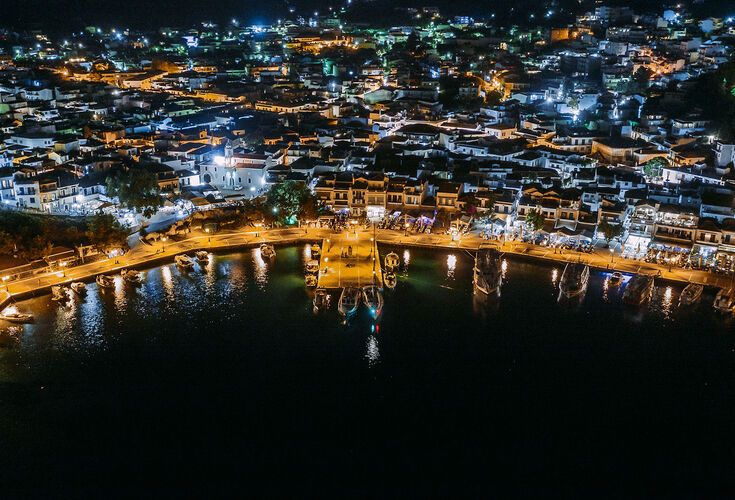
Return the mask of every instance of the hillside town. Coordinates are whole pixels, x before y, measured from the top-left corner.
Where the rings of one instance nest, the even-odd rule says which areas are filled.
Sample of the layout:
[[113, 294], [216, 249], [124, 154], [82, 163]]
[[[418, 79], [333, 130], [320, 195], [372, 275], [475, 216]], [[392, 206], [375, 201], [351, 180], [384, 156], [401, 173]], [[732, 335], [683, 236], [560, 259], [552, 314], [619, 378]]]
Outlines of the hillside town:
[[447, 234], [457, 240], [470, 231], [488, 240], [525, 241], [540, 245], [577, 249], [609, 247], [613, 256], [730, 273], [735, 269], [735, 31], [733, 18], [697, 18], [680, 4], [653, 13], [599, 4], [592, 10], [576, 14], [574, 22], [553, 26], [554, 10], [537, 26], [494, 26], [491, 12], [486, 19], [444, 15], [434, 7], [409, 9], [414, 24], [382, 28], [344, 21], [337, 11], [254, 26], [206, 23], [191, 27], [163, 27], [154, 32], [95, 26], [62, 37], [34, 31], [0, 31], [0, 207], [7, 212], [77, 217], [106, 214], [131, 232], [165, 226], [195, 214], [253, 205], [278, 186], [302, 186], [315, 198], [316, 211], [266, 223], [323, 227], [351, 220], [401, 232]]

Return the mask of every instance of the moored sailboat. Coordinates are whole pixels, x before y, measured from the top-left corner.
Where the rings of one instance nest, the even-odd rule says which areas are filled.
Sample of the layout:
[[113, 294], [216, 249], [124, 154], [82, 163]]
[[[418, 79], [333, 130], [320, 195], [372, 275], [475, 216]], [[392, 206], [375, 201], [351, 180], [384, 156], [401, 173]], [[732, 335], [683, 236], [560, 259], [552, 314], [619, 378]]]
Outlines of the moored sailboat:
[[640, 305], [650, 300], [654, 289], [654, 277], [641, 274], [633, 276], [625, 288], [622, 299], [624, 303], [632, 305]]
[[95, 281], [98, 286], [102, 289], [110, 289], [114, 287], [114, 278], [101, 274], [96, 276]]
[[63, 302], [68, 301], [69, 297], [67, 288], [62, 285], [56, 285], [51, 288], [52, 297], [51, 300], [57, 302]]
[[319, 271], [319, 262], [313, 259], [308, 261], [305, 265], [305, 272], [309, 274], [317, 274]]
[[267, 258], [269, 259], [275, 257], [275, 251], [274, 246], [266, 243], [264, 243], [260, 245], [260, 249], [261, 255], [263, 258]]
[[391, 271], [386, 271], [383, 276], [384, 280], [384, 284], [386, 288], [393, 289], [396, 287], [397, 283], [397, 277], [395, 273]]
[[475, 291], [486, 295], [495, 294], [499, 294], [502, 283], [502, 262], [500, 257], [500, 253], [496, 250], [491, 250], [479, 251], [476, 253], [473, 271], [473, 282]]
[[730, 313], [735, 313], [735, 288], [722, 288], [718, 293], [712, 307], [721, 312]]
[[398, 254], [394, 252], [390, 252], [385, 256], [384, 261], [386, 271], [395, 272], [398, 267], [400, 262]]
[[32, 314], [19, 312], [14, 306], [10, 306], [3, 311], [0, 315], [0, 320], [2, 320], [16, 324], [31, 323], [34, 321], [34, 317]]
[[683, 290], [679, 298], [679, 307], [691, 306], [699, 302], [704, 290], [704, 286], [700, 284], [693, 283], [689, 283]]
[[121, 272], [121, 276], [126, 283], [133, 285], [138, 285], [142, 283], [143, 279], [141, 273], [130, 269], [123, 269]]
[[319, 288], [315, 290], [315, 295], [313, 300], [314, 314], [328, 311], [331, 300], [331, 297], [328, 291], [324, 288]]
[[376, 319], [381, 315], [384, 302], [382, 294], [379, 287], [375, 285], [364, 286], [362, 290], [363, 299], [372, 317]]
[[568, 263], [565, 267], [559, 282], [559, 287], [561, 294], [569, 298], [575, 297], [581, 295], [586, 291], [589, 279], [590, 271], [588, 265], [580, 263]]
[[356, 312], [359, 306], [361, 295], [361, 289], [354, 287], [344, 287], [339, 300], [338, 309], [341, 315], [346, 319], [354, 315]]
[[175, 256], [175, 262], [177, 266], [185, 270], [191, 270], [194, 266], [194, 261], [188, 255], [184, 254], [179, 255]]

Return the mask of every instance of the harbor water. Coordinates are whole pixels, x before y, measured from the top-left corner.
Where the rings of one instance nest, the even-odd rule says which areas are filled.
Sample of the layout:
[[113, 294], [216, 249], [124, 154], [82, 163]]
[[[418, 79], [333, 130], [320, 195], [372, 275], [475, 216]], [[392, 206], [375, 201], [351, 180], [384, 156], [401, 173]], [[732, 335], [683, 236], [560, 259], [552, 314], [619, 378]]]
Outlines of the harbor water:
[[735, 459], [735, 321], [713, 311], [714, 292], [707, 289], [700, 305], [684, 310], [677, 306], [682, 285], [658, 282], [651, 302], [637, 308], [621, 304], [622, 285], [610, 286], [605, 273], [591, 272], [587, 294], [574, 300], [558, 300], [561, 265], [507, 256], [501, 297], [481, 300], [472, 293], [472, 257], [464, 251], [382, 247], [381, 254], [395, 250], [402, 262], [396, 289], [386, 291], [382, 316], [375, 322], [364, 309], [348, 325], [340, 322], [334, 295], [330, 312], [314, 315], [311, 292], [304, 287], [303, 265], [310, 258], [308, 246], [279, 247], [274, 260], [264, 260], [257, 249], [217, 256], [187, 272], [172, 264], [145, 270], [142, 286], [132, 287], [117, 277], [115, 289], [104, 291], [89, 283], [87, 296], [60, 307], [46, 295], [17, 304], [20, 310], [34, 313], [35, 324], [19, 326], [0, 323], [0, 470], [9, 491], [56, 489], [90, 494], [109, 481], [120, 481], [120, 492], [146, 483], [159, 492], [194, 486], [204, 476], [222, 487], [243, 482], [268, 493], [335, 491], [357, 495], [482, 493], [502, 482], [528, 493], [541, 493], [559, 480], [592, 490], [604, 480], [609, 493], [626, 491], [623, 477], [635, 477], [674, 495], [695, 484], [713, 492], [726, 493]]

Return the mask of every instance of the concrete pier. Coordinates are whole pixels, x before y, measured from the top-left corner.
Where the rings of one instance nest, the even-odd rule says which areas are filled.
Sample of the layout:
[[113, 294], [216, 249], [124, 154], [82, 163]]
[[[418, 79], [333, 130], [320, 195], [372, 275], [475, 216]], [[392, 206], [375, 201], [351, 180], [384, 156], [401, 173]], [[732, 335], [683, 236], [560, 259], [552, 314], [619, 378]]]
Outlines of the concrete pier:
[[364, 286], [374, 284], [382, 287], [383, 283], [381, 265], [376, 242], [370, 233], [360, 231], [340, 234], [324, 239], [322, 243], [322, 252], [320, 262], [320, 270], [318, 286], [324, 288], [339, 288], [349, 286]]

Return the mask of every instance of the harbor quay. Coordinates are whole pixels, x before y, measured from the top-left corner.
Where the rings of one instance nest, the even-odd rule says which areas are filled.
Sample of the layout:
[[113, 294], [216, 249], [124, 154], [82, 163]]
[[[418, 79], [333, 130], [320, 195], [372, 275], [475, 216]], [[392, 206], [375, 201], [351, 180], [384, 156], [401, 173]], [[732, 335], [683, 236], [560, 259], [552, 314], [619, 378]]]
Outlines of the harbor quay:
[[481, 248], [495, 248], [505, 254], [562, 263], [582, 262], [594, 269], [604, 271], [654, 275], [659, 279], [689, 283], [696, 283], [711, 287], [727, 287], [731, 278], [705, 271], [675, 268], [624, 258], [606, 249], [597, 248], [589, 254], [540, 246], [517, 241], [488, 241], [472, 233], [464, 235], [456, 241], [447, 235], [431, 234], [406, 234], [400, 231], [363, 229], [336, 232], [325, 228], [286, 228], [257, 231], [239, 231], [210, 234], [197, 232], [185, 239], [149, 244], [138, 244], [123, 255], [7, 283], [0, 292], [0, 310], [11, 302], [28, 298], [49, 291], [52, 286], [68, 284], [74, 281], [90, 281], [100, 274], [113, 274], [128, 268], [141, 268], [172, 261], [176, 255], [201, 250], [223, 252], [255, 247], [265, 243], [278, 246], [306, 243], [321, 243], [324, 249], [321, 257], [319, 287], [336, 288], [355, 285], [382, 284], [382, 269], [377, 246], [420, 247], [450, 250], [476, 251]]
[[347, 286], [362, 286], [375, 284], [382, 285], [382, 272], [376, 242], [372, 234], [364, 231], [351, 231], [325, 238], [323, 242], [318, 287], [323, 288], [341, 288]]

